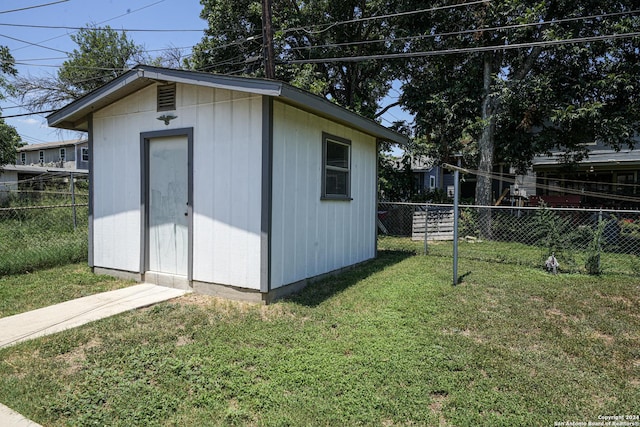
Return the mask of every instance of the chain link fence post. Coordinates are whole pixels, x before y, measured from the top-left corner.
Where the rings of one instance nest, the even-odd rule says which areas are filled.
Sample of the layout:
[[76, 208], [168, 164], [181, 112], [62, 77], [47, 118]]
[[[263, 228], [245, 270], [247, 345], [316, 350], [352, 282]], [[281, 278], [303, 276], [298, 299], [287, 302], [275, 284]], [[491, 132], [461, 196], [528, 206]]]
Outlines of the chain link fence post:
[[428, 238], [429, 218], [429, 203], [425, 203], [425, 221], [424, 242], [424, 255], [428, 255], [429, 251], [428, 242]]

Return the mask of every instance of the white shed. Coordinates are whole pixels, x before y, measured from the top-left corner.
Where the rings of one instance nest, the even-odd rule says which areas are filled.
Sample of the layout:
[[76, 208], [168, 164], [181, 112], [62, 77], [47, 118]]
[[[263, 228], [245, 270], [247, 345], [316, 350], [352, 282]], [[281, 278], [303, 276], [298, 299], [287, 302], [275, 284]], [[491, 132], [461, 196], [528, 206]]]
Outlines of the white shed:
[[377, 143], [382, 140], [404, 144], [405, 137], [324, 99], [281, 82], [140, 66], [48, 116], [49, 126], [88, 132], [90, 157], [89, 262], [94, 271], [216, 295], [267, 302], [299, 289], [312, 279], [376, 257]]

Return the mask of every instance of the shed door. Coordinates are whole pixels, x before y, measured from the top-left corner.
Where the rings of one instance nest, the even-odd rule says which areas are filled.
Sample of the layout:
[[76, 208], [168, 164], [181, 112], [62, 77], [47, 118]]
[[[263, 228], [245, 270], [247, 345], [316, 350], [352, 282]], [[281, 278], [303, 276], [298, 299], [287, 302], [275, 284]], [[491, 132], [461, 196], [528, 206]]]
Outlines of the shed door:
[[171, 136], [150, 139], [148, 151], [148, 228], [147, 232], [148, 240], [148, 270], [172, 275], [187, 276], [188, 266], [188, 229], [189, 225], [188, 216], [188, 140], [186, 136]]

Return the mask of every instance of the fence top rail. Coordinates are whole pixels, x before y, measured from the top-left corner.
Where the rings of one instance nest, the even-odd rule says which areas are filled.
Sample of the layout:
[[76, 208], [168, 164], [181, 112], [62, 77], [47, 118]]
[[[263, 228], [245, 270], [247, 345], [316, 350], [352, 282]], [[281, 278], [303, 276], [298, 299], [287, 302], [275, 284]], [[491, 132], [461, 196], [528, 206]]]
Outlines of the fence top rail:
[[89, 205], [86, 203], [76, 204], [51, 205], [47, 206], [21, 206], [5, 208], [0, 208], [0, 212], [8, 211], [25, 210], [50, 209], [58, 208], [81, 207], [85, 207]]
[[[500, 206], [490, 206], [462, 204], [458, 207], [462, 209], [467, 208], [479, 208], [501, 210], [534, 210], [532, 211], [543, 209], [553, 211], [572, 211], [600, 213], [598, 212], [606, 213], [629, 214], [640, 214], [640, 210], [611, 209], [599, 208], [573, 208], [551, 207], [543, 207], [539, 206], [535, 207]], [[379, 205], [403, 205], [421, 207], [425, 207], [448, 208], [453, 209], [454, 205], [452, 204], [424, 203], [396, 202], [379, 202]]]

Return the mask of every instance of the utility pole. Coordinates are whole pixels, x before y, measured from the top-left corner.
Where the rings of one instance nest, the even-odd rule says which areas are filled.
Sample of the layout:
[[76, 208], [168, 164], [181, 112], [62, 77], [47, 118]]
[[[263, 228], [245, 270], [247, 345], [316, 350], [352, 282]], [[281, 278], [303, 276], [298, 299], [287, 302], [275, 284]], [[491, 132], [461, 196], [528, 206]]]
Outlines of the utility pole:
[[263, 52], [265, 72], [265, 77], [269, 79], [275, 79], [275, 71], [274, 54], [273, 41], [272, 18], [272, 0], [262, 0], [262, 15], [263, 37], [264, 48]]

